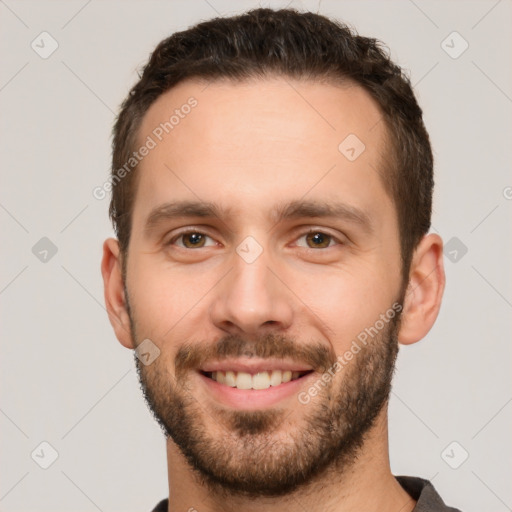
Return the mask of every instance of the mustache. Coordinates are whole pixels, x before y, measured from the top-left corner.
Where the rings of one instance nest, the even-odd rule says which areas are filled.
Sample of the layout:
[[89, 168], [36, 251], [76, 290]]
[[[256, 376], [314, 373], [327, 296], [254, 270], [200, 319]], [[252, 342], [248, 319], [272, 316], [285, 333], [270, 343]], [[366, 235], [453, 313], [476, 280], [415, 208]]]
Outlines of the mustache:
[[305, 363], [317, 371], [324, 372], [336, 362], [336, 355], [331, 347], [317, 342], [309, 344], [300, 343], [289, 337], [272, 333], [268, 333], [249, 340], [237, 335], [227, 335], [215, 343], [207, 342], [187, 343], [180, 347], [175, 357], [175, 374], [178, 379], [191, 370], [196, 370], [202, 367], [205, 363], [213, 360], [220, 361], [229, 358], [241, 357], [274, 358], [288, 358], [298, 362]]

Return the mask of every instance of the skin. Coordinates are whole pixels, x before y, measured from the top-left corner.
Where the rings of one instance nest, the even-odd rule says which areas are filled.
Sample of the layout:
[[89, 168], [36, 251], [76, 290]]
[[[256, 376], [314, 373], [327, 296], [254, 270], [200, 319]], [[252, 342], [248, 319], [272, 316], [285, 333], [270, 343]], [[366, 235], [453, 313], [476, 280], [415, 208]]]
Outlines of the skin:
[[[102, 266], [107, 311], [119, 342], [132, 350], [141, 339], [149, 338], [160, 348], [158, 366], [174, 377], [175, 356], [184, 343], [207, 342], [213, 344], [228, 334], [250, 340], [269, 332], [285, 335], [306, 346], [313, 341], [336, 355], [344, 354], [358, 334], [373, 324], [400, 297], [401, 281], [399, 234], [395, 208], [382, 183], [387, 138], [378, 107], [362, 88], [270, 77], [242, 83], [185, 81], [159, 97], [144, 117], [138, 137], [141, 142], [192, 95], [199, 103], [141, 162], [137, 170], [139, 176], [126, 269], [126, 283], [122, 278], [122, 260], [117, 240], [110, 238], [104, 242]], [[297, 509], [297, 500], [307, 511], [411, 511], [415, 503], [391, 474], [388, 450], [387, 407], [383, 407], [366, 437], [357, 458], [343, 476], [329, 471], [321, 479], [288, 495], [275, 498], [248, 499], [241, 496], [226, 496], [204, 487], [172, 440], [167, 439], [170, 511], [196, 509], [200, 511], [228, 510], [267, 511]], [[416, 343], [428, 333], [438, 314], [445, 283], [441, 238], [433, 233], [422, 238], [413, 255], [398, 337], [400, 344]], [[372, 223], [371, 232], [345, 218], [299, 218], [275, 222], [270, 212], [283, 201], [306, 200], [342, 202], [364, 211]], [[172, 200], [215, 202], [230, 212], [211, 218], [177, 218], [164, 220], [147, 233], [144, 229], [149, 213], [156, 207]], [[199, 403], [211, 436], [223, 435], [213, 420], [219, 405], [194, 374], [189, 376], [188, 390]], [[280, 403], [288, 418], [273, 433], [276, 440], [284, 440], [289, 429], [299, 428], [308, 409], [295, 396]], [[365, 144], [366, 150], [352, 163], [337, 148], [349, 134], [355, 134]], [[208, 236], [205, 247], [188, 249], [181, 246], [183, 238], [167, 244], [188, 226]], [[252, 236], [264, 251], [249, 265], [235, 250], [247, 236]], [[306, 237], [309, 228], [334, 236], [328, 247], [310, 249]], [[138, 333], [132, 333], [126, 291]], [[338, 373], [335, 380], [342, 385], [343, 372]]]

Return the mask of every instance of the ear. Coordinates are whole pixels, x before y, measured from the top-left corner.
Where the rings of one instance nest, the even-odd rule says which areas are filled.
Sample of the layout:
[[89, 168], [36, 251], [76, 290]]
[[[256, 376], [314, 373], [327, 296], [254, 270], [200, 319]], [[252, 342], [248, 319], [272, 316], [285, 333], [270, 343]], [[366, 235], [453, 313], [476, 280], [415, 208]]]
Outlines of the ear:
[[409, 273], [409, 282], [405, 296], [400, 329], [398, 337], [399, 342], [405, 345], [414, 343], [424, 338], [434, 324], [439, 312], [445, 284], [445, 276], [443, 258], [443, 240], [436, 234], [430, 234], [423, 237], [414, 252]]
[[103, 256], [101, 266], [101, 270], [104, 283], [104, 295], [106, 307], [110, 322], [120, 343], [127, 348], [131, 349], [135, 348], [132, 336], [124, 289], [122, 274], [122, 263], [118, 239], [110, 238], [103, 243]]

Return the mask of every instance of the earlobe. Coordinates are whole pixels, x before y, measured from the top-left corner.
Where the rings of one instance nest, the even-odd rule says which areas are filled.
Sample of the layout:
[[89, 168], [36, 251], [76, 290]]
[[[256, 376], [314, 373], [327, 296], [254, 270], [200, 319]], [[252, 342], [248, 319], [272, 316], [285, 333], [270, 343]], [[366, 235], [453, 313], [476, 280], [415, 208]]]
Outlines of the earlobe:
[[445, 285], [445, 276], [443, 260], [443, 241], [437, 234], [429, 234], [422, 239], [415, 250], [412, 259], [408, 285], [404, 300], [404, 305], [398, 339], [401, 344], [412, 344], [424, 338], [434, 324], [439, 312]]
[[111, 324], [120, 343], [127, 348], [131, 349], [135, 348], [131, 331], [130, 322], [126, 302], [122, 272], [122, 256], [120, 252], [118, 239], [110, 238], [103, 243], [103, 254], [101, 266], [101, 270], [104, 284], [104, 296], [106, 307]]

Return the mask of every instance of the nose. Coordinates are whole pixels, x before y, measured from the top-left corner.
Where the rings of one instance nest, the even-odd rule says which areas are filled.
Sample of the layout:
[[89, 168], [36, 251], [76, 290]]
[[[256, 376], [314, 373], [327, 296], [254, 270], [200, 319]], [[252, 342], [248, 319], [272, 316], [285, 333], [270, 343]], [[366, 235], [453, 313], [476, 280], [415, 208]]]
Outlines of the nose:
[[280, 278], [277, 266], [272, 264], [264, 251], [255, 261], [247, 262], [237, 254], [233, 254], [233, 266], [222, 281], [215, 287], [213, 300], [210, 311], [212, 322], [219, 328], [231, 334], [258, 334], [267, 331], [280, 332], [286, 330], [292, 325], [294, 313], [293, 300], [293, 295], [285, 283], [286, 279]]

